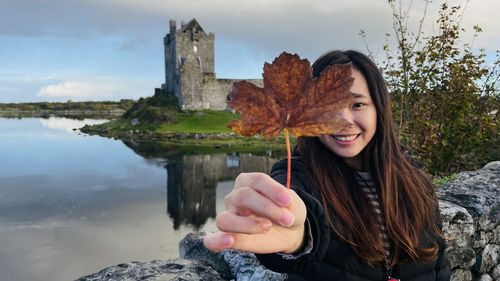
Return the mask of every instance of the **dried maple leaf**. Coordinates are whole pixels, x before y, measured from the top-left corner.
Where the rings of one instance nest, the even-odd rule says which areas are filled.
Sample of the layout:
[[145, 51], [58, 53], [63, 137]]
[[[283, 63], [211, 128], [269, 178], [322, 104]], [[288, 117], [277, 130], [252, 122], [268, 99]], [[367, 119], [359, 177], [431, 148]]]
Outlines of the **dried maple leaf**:
[[242, 81], [234, 83], [233, 88], [228, 97], [228, 103], [230, 107], [240, 114], [240, 119], [232, 121], [228, 126], [234, 131], [245, 136], [260, 134], [266, 138], [279, 135], [284, 130], [287, 143], [287, 154], [290, 162], [290, 152], [288, 132], [296, 136], [316, 136], [340, 131], [349, 125], [347, 121], [341, 118], [338, 113], [350, 103], [352, 96], [349, 90], [353, 82], [351, 75], [351, 65], [347, 64], [331, 66], [324, 70], [318, 78], [312, 79], [312, 71], [309, 61], [305, 59], [301, 60], [298, 55], [292, 55], [285, 52], [275, 59], [272, 64], [265, 63], [263, 75], [264, 87], [260, 88], [250, 82]]

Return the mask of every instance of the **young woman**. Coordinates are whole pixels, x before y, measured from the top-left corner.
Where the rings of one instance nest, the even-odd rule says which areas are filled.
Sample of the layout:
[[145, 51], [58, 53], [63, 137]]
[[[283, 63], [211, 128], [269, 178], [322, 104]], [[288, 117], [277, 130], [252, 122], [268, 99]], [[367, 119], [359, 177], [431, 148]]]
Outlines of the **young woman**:
[[238, 176], [233, 190], [225, 199], [227, 210], [217, 215], [216, 222], [219, 232], [206, 235], [204, 241], [206, 247], [214, 251], [219, 251], [229, 248], [256, 253], [261, 263], [271, 270], [288, 273], [288, 280], [308, 280], [375, 281], [396, 280], [429, 281], [450, 279], [450, 267], [444, 251], [444, 240], [441, 233], [438, 203], [432, 186], [429, 180], [402, 151], [393, 129], [389, 96], [381, 72], [367, 56], [355, 51], [332, 51], [321, 56], [313, 65], [313, 76], [317, 78], [328, 65], [351, 63], [354, 82], [350, 90], [353, 94], [353, 103], [342, 111], [341, 116], [351, 123], [350, 127], [333, 135], [299, 138], [292, 162], [292, 193], [282, 187], [286, 180], [286, 160], [275, 163], [270, 176], [259, 173], [246, 173]]

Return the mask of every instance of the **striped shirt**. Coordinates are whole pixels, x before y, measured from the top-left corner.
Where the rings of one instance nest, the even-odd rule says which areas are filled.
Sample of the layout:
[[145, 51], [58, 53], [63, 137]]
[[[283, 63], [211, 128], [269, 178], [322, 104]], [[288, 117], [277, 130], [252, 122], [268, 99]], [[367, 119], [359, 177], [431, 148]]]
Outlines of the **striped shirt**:
[[382, 209], [379, 196], [373, 180], [369, 172], [364, 172], [356, 171], [356, 179], [358, 184], [362, 189], [367, 197], [369, 201], [371, 206], [376, 214], [379, 225], [381, 229], [381, 233], [384, 246], [385, 250], [385, 258], [386, 260], [390, 257], [391, 253], [391, 246]]
[[[377, 219], [380, 225], [382, 232], [382, 236], [385, 249], [385, 257], [386, 263], [390, 256], [391, 252], [390, 250], [391, 248], [390, 240], [388, 236], [385, 221], [383, 215], [379, 197], [374, 183], [370, 173], [357, 171], [355, 173], [358, 185], [362, 188], [364, 192], [369, 199], [370, 203], [374, 210], [377, 215]], [[291, 254], [277, 253], [282, 256], [282, 258], [290, 260], [296, 259], [302, 256], [311, 252], [313, 248], [313, 238], [310, 224], [308, 219], [306, 218], [305, 230], [307, 234], [307, 243], [303, 250], [295, 254]]]

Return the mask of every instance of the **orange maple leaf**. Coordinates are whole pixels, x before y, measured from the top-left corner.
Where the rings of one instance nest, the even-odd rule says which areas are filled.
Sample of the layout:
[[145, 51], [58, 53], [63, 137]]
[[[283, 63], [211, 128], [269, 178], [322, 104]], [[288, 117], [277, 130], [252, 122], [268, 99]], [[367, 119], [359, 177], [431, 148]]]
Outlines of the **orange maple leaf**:
[[228, 103], [230, 107], [240, 114], [240, 119], [232, 121], [227, 127], [244, 136], [259, 134], [266, 138], [279, 135], [284, 130], [287, 143], [287, 154], [290, 162], [290, 152], [288, 132], [297, 137], [302, 136], [317, 136], [325, 134], [332, 134], [342, 130], [350, 124], [338, 114], [351, 102], [352, 94], [349, 90], [354, 80], [351, 76], [351, 65], [347, 64], [331, 66], [324, 70], [318, 78], [312, 79], [312, 71], [309, 61], [285, 52], [275, 59], [272, 64], [265, 63], [263, 75], [265, 87], [261, 88], [247, 81], [234, 82], [232, 90], [228, 97]]
[[295, 136], [316, 136], [324, 134], [331, 134], [346, 127], [348, 123], [337, 114], [349, 104], [352, 95], [349, 91], [353, 81], [351, 74], [351, 65], [347, 64], [331, 66], [323, 71], [319, 78], [313, 79], [310, 64], [307, 59], [301, 60], [298, 55], [292, 55], [285, 52], [275, 59], [272, 64], [265, 63], [263, 76], [264, 80], [264, 89], [246, 81], [240, 81], [233, 84], [233, 88], [228, 97], [229, 106], [240, 114], [240, 119], [232, 121], [228, 126], [234, 131], [245, 136], [260, 134], [266, 138], [276, 136], [286, 128]]

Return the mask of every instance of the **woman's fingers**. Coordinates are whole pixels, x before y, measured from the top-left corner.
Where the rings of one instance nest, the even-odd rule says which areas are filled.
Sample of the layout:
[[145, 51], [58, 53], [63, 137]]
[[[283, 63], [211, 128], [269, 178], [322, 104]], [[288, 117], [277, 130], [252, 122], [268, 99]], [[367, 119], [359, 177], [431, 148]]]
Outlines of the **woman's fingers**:
[[282, 185], [276, 181], [266, 174], [262, 173], [242, 173], [236, 178], [235, 183], [235, 190], [241, 187], [249, 187], [264, 195], [266, 197], [277, 204], [282, 207], [286, 207], [290, 204], [292, 199], [288, 190]]
[[288, 190], [266, 174], [258, 173], [247, 173], [238, 175], [233, 190], [224, 199], [227, 211], [217, 214], [216, 225], [220, 231], [204, 236], [204, 243], [207, 248], [217, 252], [229, 248], [258, 253], [293, 252], [303, 240], [304, 234], [304, 223], [306, 215], [306, 209], [304, 203], [296, 193]]
[[294, 240], [298, 239], [296, 236], [301, 234], [295, 232], [273, 229], [268, 232], [260, 234], [225, 233], [220, 231], [215, 233], [207, 234], [203, 237], [203, 242], [206, 248], [215, 252], [219, 252], [229, 248], [237, 250], [263, 254], [279, 252], [291, 252], [291, 248], [294, 247]]
[[234, 212], [228, 211], [224, 211], [217, 215], [216, 220], [216, 224], [219, 230], [226, 232], [244, 233], [253, 234], [263, 233], [268, 231], [272, 228], [272, 223], [267, 219], [254, 216], [240, 216]]
[[242, 187], [234, 190], [225, 198], [226, 204], [231, 211], [240, 212], [237, 210], [250, 210], [254, 214], [260, 217], [266, 218], [277, 224], [284, 226], [291, 226], [294, 221], [294, 217], [290, 210], [285, 207], [281, 207], [264, 195], [250, 187]]
[[203, 242], [205, 247], [210, 250], [215, 252], [219, 252], [232, 247], [234, 243], [234, 237], [230, 234], [225, 233], [220, 231], [214, 233], [206, 234], [203, 238]]

